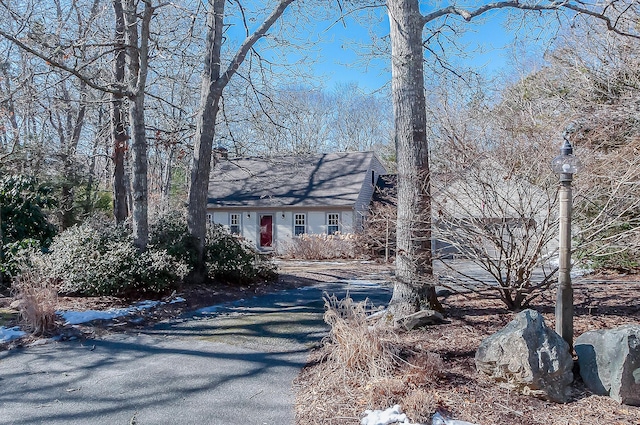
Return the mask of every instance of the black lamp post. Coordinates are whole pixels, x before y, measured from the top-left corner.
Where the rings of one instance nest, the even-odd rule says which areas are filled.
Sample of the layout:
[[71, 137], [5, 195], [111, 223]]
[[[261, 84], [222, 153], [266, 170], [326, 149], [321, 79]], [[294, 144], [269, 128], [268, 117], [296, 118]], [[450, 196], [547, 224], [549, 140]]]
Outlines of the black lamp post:
[[572, 185], [573, 175], [582, 169], [582, 165], [579, 159], [573, 155], [573, 147], [565, 135], [563, 146], [559, 149], [561, 154], [552, 160], [551, 165], [552, 170], [560, 176], [559, 203], [559, 264], [557, 297], [555, 313], [555, 331], [573, 348], [573, 289], [571, 283], [571, 226], [572, 204]]

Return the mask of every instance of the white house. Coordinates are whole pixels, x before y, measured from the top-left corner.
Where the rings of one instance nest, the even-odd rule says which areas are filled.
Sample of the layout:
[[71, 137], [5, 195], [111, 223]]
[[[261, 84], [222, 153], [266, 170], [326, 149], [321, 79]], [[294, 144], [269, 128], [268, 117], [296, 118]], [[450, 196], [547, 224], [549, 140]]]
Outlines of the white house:
[[221, 159], [213, 171], [209, 185], [208, 208], [208, 221], [225, 226], [230, 232], [240, 235], [262, 250], [275, 250], [297, 235], [312, 234], [352, 233], [361, 230], [364, 215], [370, 203], [378, 176], [387, 173], [384, 167], [373, 151], [287, 156], [286, 157]]

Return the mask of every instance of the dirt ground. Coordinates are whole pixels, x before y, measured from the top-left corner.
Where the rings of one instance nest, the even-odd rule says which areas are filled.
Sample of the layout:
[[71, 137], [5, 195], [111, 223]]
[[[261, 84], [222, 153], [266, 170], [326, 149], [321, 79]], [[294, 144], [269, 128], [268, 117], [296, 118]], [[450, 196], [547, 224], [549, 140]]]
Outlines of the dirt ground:
[[[422, 375], [400, 363], [391, 377], [375, 378], [349, 375], [342, 366], [331, 361], [326, 347], [313, 353], [309, 364], [300, 377], [298, 383], [297, 423], [301, 425], [320, 424], [358, 424], [365, 409], [385, 409], [399, 403], [412, 421], [431, 424], [429, 418], [437, 411], [448, 417], [483, 425], [498, 424], [528, 424], [640, 425], [640, 408], [621, 405], [607, 397], [593, 395], [584, 385], [577, 373], [570, 401], [565, 404], [557, 404], [518, 394], [489, 381], [477, 373], [474, 361], [475, 351], [482, 340], [502, 328], [513, 318], [514, 314], [504, 309], [498, 300], [490, 299], [490, 294], [449, 295], [442, 300], [448, 323], [401, 334], [395, 342], [402, 352], [409, 353], [415, 359], [429, 352], [438, 354], [443, 362], [430, 374], [435, 365], [423, 364], [427, 370]], [[574, 281], [575, 307], [574, 330], [576, 337], [586, 331], [640, 322], [640, 305], [638, 301], [640, 286], [640, 276], [599, 275]], [[551, 291], [533, 307], [542, 313], [548, 326], [554, 327], [555, 291]]]

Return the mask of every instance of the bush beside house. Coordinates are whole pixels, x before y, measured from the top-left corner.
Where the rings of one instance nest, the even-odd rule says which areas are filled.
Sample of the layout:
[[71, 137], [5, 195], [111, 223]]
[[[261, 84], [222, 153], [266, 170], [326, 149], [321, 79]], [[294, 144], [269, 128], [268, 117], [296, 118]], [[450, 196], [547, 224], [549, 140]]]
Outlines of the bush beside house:
[[[37, 267], [39, 275], [48, 277], [56, 283], [59, 294], [76, 296], [100, 296], [107, 295], [130, 298], [162, 295], [173, 289], [186, 277], [193, 266], [193, 258], [190, 249], [186, 221], [181, 214], [174, 212], [160, 216], [151, 226], [150, 244], [145, 252], [139, 252], [134, 245], [130, 230], [125, 226], [113, 224], [110, 220], [95, 218], [66, 230], [55, 237], [46, 254], [36, 249], [21, 257], [23, 273], [31, 272]], [[244, 283], [275, 277], [275, 268], [269, 259], [255, 252], [251, 247], [217, 227], [212, 227], [207, 238], [207, 267], [210, 279], [222, 279], [231, 283]]]

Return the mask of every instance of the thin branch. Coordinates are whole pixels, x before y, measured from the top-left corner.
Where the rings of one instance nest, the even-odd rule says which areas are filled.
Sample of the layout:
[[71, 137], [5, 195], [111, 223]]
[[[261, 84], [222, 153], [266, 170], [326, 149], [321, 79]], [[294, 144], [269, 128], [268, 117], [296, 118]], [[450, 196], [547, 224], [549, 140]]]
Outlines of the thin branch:
[[247, 37], [239, 48], [226, 70], [215, 83], [218, 88], [222, 88], [226, 86], [230, 79], [236, 72], [244, 60], [247, 54], [259, 39], [263, 37], [266, 33], [276, 21], [284, 12], [289, 5], [296, 0], [282, 0], [272, 12], [263, 22], [260, 26], [251, 36]]
[[130, 92], [100, 85], [96, 83], [89, 77], [81, 73], [78, 69], [70, 67], [60, 61], [41, 52], [31, 47], [14, 36], [0, 29], [0, 35], [9, 41], [13, 43], [26, 52], [30, 53], [46, 62], [49, 65], [67, 72], [75, 76], [80, 80], [84, 82], [91, 88], [104, 92], [117, 95], [131, 96]]
[[587, 15], [602, 21], [606, 24], [608, 30], [620, 35], [640, 39], [640, 34], [630, 33], [619, 29], [616, 25], [619, 20], [621, 15], [617, 18], [615, 23], [607, 16], [603, 13], [594, 11], [578, 5], [573, 4], [566, 0], [559, 2], [552, 2], [548, 4], [523, 4], [516, 0], [511, 1], [506, 1], [489, 3], [473, 10], [469, 10], [455, 6], [450, 6], [437, 10], [422, 17], [422, 24], [425, 25], [430, 22], [441, 17], [449, 15], [458, 15], [468, 22], [477, 17], [492, 10], [508, 8], [530, 11], [550, 11], [563, 9], [568, 9], [581, 14]]

